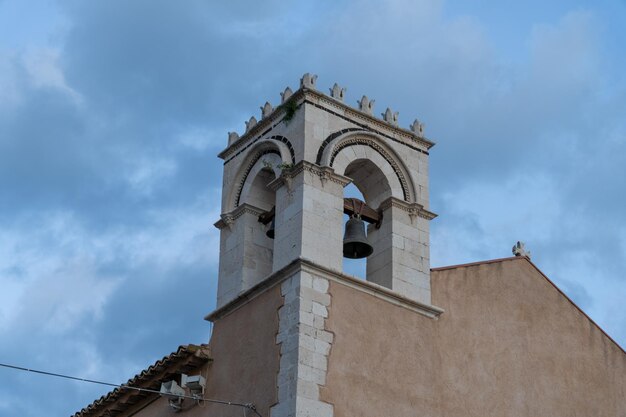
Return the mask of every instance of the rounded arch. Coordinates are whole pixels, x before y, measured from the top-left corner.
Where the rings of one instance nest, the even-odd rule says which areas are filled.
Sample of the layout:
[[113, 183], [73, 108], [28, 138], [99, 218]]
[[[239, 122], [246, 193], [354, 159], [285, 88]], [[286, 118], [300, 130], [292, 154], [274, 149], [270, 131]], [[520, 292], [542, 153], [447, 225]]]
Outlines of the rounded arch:
[[259, 158], [248, 174], [242, 186], [237, 205], [247, 203], [264, 210], [269, 211], [275, 204], [274, 192], [266, 186], [280, 175], [280, 171], [278, 167], [282, 162], [279, 154], [270, 151]]
[[293, 157], [287, 145], [281, 141], [274, 139], [267, 139], [258, 142], [252, 147], [248, 151], [235, 177], [234, 186], [230, 193], [227, 211], [233, 210], [243, 202], [242, 197], [244, 194], [244, 187], [246, 187], [246, 197], [252, 186], [253, 181], [263, 169], [267, 173], [272, 170], [274, 175], [277, 178], [280, 174], [279, 165], [283, 163], [293, 163]]
[[[372, 153], [366, 146], [358, 145], [349, 148], [345, 148], [338, 153], [334, 166], [335, 171], [352, 179], [353, 183], [363, 196], [367, 204], [372, 207], [376, 208], [389, 197], [393, 197], [403, 198], [403, 190], [400, 182], [386, 160], [376, 153]], [[353, 158], [354, 153], [357, 157]]]
[[[402, 160], [393, 149], [388, 146], [383, 139], [371, 132], [351, 132], [335, 137], [330, 142], [325, 141], [323, 147], [319, 151], [319, 165], [328, 166], [334, 169], [336, 173], [350, 177], [346, 171], [351, 163], [361, 160], [368, 160], [379, 168], [387, 182], [392, 196], [411, 202], [416, 202], [416, 195], [414, 186], [410, 176]], [[359, 188], [365, 197], [366, 192]]]

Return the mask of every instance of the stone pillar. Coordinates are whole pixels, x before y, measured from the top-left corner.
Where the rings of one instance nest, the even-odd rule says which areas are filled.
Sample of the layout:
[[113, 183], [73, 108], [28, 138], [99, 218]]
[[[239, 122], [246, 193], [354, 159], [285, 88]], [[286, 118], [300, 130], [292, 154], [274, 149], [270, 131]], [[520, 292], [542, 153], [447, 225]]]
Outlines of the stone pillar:
[[271, 410], [270, 417], [293, 417], [298, 416], [333, 417], [333, 405], [320, 401], [320, 388], [326, 384], [328, 358], [333, 340], [333, 334], [327, 331], [325, 323], [331, 301], [328, 279], [314, 272], [301, 269], [281, 284], [281, 292], [284, 297], [284, 304], [279, 310], [279, 330], [275, 340], [281, 347], [280, 369], [277, 380], [278, 390], [278, 402]]
[[272, 272], [273, 246], [273, 241], [265, 235], [267, 227], [258, 221], [258, 216], [266, 211], [248, 204], [243, 204], [230, 213], [223, 215], [221, 220], [215, 224], [220, 230], [220, 250], [219, 273], [217, 304], [218, 308], [237, 297], [241, 293], [260, 282]]
[[372, 224], [368, 228], [368, 238], [374, 249], [374, 253], [367, 259], [367, 280], [388, 288], [408, 298], [427, 304], [431, 304], [430, 275], [429, 233], [429, 222], [435, 215], [429, 212], [417, 203], [409, 203], [391, 196], [380, 205], [383, 216], [381, 227], [377, 230]]
[[300, 258], [310, 260], [337, 271], [341, 271], [343, 255], [342, 248], [343, 224], [343, 188], [351, 181], [345, 177], [337, 175], [329, 168], [322, 168], [306, 161], [302, 161], [270, 185], [276, 192], [275, 242], [274, 249], [273, 271], [277, 271], [294, 260]]

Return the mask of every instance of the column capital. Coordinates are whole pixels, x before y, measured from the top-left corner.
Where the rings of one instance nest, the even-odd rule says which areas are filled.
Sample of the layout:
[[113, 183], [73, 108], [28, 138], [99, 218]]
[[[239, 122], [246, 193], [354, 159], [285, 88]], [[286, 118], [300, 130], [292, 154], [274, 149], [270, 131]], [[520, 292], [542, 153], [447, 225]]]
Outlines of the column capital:
[[230, 227], [234, 223], [236, 219], [247, 213], [259, 216], [267, 211], [247, 203], [243, 203], [230, 212], [221, 214], [220, 216], [221, 218], [213, 225], [220, 230], [226, 227]]
[[379, 207], [379, 210], [384, 211], [392, 207], [400, 209], [407, 212], [411, 217], [418, 216], [427, 220], [431, 220], [437, 217], [437, 214], [425, 209], [424, 206], [418, 203], [410, 203], [398, 198], [394, 197], [390, 197], [383, 201]]
[[314, 163], [303, 160], [288, 169], [283, 169], [281, 176], [268, 184], [269, 189], [276, 190], [284, 185], [290, 186], [292, 180], [302, 173], [309, 172], [319, 177], [322, 182], [330, 181], [338, 184], [344, 187], [351, 183], [351, 179], [345, 176], [335, 173], [333, 168], [325, 166], [320, 166]]

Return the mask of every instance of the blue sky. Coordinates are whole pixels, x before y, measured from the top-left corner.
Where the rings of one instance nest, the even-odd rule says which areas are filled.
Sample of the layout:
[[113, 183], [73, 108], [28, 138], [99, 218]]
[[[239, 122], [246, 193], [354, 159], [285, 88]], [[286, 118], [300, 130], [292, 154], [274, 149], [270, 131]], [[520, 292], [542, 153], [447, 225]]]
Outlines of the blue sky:
[[[120, 383], [182, 344], [206, 342], [210, 325], [201, 318], [214, 308], [219, 235], [212, 225], [219, 217], [221, 162], [214, 156], [226, 146], [227, 131], [243, 131], [245, 122], [267, 100], [276, 104], [285, 85], [295, 89], [303, 72], [317, 73], [320, 90], [336, 82], [347, 87], [347, 101], [353, 103], [364, 94], [376, 99], [377, 111], [389, 106], [400, 112], [400, 125], [407, 126], [416, 117], [425, 122], [427, 135], [438, 143], [431, 153], [431, 208], [440, 216], [432, 223], [432, 266], [507, 257], [516, 240], [526, 241], [534, 262], [620, 344], [626, 346], [626, 87], [626, 1], [511, 2], [381, 1], [251, 2], [95, 1], [0, 0], [0, 321], [0, 362]], [[106, 392], [107, 388], [0, 369], [0, 416], [70, 415]]]

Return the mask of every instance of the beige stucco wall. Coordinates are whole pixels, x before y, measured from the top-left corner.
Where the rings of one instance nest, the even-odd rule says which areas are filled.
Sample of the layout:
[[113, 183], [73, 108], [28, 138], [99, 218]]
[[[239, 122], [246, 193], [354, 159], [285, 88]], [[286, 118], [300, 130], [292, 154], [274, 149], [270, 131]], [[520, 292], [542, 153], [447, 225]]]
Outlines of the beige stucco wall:
[[[269, 416], [269, 409], [277, 400], [277, 379], [280, 355], [275, 339], [278, 328], [278, 315], [277, 311], [284, 301], [278, 286], [263, 293], [237, 310], [215, 322], [210, 345], [212, 362], [201, 371], [207, 380], [205, 398], [210, 398], [245, 403], [254, 403], [262, 416]], [[145, 416], [158, 417], [181, 415], [188, 417], [206, 416], [237, 417], [243, 416], [243, 409], [239, 407], [210, 404], [192, 406], [190, 400], [185, 400], [184, 413], [175, 414], [167, 404], [167, 400], [160, 398], [135, 415], [139, 417]], [[250, 410], [248, 416], [254, 415]]]
[[435, 416], [439, 417], [498, 416], [626, 416], [626, 355], [560, 293], [524, 258], [432, 272], [432, 303], [445, 309], [439, 320], [433, 320], [337, 283], [331, 283], [330, 291], [332, 298], [327, 327], [335, 336], [329, 359], [326, 387], [322, 389], [321, 399], [334, 405], [335, 416]]

